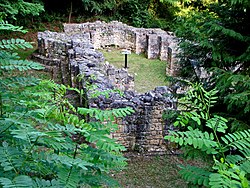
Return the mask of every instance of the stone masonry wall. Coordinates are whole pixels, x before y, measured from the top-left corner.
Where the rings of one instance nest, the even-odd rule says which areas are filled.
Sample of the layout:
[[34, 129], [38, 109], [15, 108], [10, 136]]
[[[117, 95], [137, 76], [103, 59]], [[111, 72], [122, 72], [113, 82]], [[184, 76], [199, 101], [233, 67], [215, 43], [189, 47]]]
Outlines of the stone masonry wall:
[[[124, 48], [133, 50], [136, 54], [145, 53], [148, 59], [156, 59], [158, 58], [162, 60], [168, 60], [170, 57], [167, 50], [168, 47], [172, 48], [172, 52], [174, 53], [176, 49], [174, 44], [176, 43], [174, 35], [172, 33], [164, 31], [160, 29], [154, 29], [136, 28], [122, 23], [117, 21], [113, 21], [109, 23], [99, 21], [90, 23], [89, 22], [80, 24], [64, 24], [64, 29], [65, 33], [69, 34], [84, 33], [88, 33], [90, 36], [93, 45], [95, 49], [104, 48], [108, 46], [116, 46], [120, 48]], [[173, 55], [170, 56], [173, 57]]]
[[[97, 98], [91, 98], [91, 92], [87, 93], [88, 100], [90, 108], [95, 108], [104, 109], [130, 107], [134, 109], [135, 113], [122, 119], [116, 119], [120, 129], [110, 135], [115, 138], [129, 150], [134, 150], [142, 152], [166, 152], [166, 144], [163, 138], [169, 128], [162, 119], [162, 115], [166, 109], [174, 109], [176, 105], [175, 101], [171, 96], [171, 90], [165, 86], [160, 86], [143, 94], [138, 94], [134, 92], [134, 78], [128, 74], [126, 69], [116, 69], [111, 65], [104, 62], [103, 54], [95, 50], [94, 46], [92, 43], [94, 33], [86, 32], [79, 32], [80, 29], [78, 24], [74, 30], [75, 32], [58, 33], [46, 31], [38, 33], [38, 52], [32, 56], [35, 60], [45, 65], [47, 69], [52, 72], [54, 78], [63, 83], [74, 86], [76, 78], [79, 74], [83, 76], [81, 86], [84, 87], [86, 80], [97, 86], [96, 91], [105, 91], [117, 88], [125, 92], [122, 96], [118, 93], [110, 93], [108, 98], [102, 95]], [[167, 49], [162, 46], [158, 49]], [[128, 36], [126, 40], [130, 40]]]

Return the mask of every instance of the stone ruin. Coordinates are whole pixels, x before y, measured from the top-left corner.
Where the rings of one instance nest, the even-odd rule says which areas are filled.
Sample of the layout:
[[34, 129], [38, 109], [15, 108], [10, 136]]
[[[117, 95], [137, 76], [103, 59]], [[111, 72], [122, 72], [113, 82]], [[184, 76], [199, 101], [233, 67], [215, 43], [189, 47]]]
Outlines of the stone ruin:
[[[102, 92], [117, 89], [124, 91], [124, 95], [114, 92], [110, 93], [108, 98], [102, 95], [94, 98], [91, 97], [91, 91], [87, 92], [88, 102], [88, 107], [103, 109], [130, 107], [134, 109], [135, 113], [122, 119], [116, 119], [120, 129], [110, 135], [116, 139], [130, 151], [136, 151], [148, 153], [165, 153], [167, 150], [167, 144], [163, 139], [167, 132], [172, 127], [165, 122], [162, 117], [165, 110], [176, 110], [176, 102], [171, 93], [171, 89], [165, 86], [160, 86], [143, 94], [139, 94], [134, 91], [134, 78], [128, 74], [127, 69], [117, 69], [105, 61], [103, 54], [95, 49], [111, 45], [115, 45], [124, 48], [129, 48], [137, 53], [146, 53], [148, 58], [159, 58], [165, 60], [171, 55], [167, 51], [171, 42], [167, 39], [173, 37], [166, 32], [158, 29], [150, 29], [134, 28], [118, 22], [112, 22], [109, 24], [102, 22], [97, 22], [93, 23], [73, 24], [64, 24], [65, 33], [59, 33], [47, 31], [38, 33], [38, 51], [33, 56], [34, 60], [44, 64], [47, 70], [51, 72], [54, 79], [68, 85], [75, 86], [78, 75], [82, 75], [83, 79], [77, 86], [86, 89], [86, 80], [96, 86], [95, 90]], [[158, 49], [158, 51], [152, 50], [153, 49]]]
[[117, 21], [113, 21], [109, 23], [99, 21], [91, 23], [90, 22], [79, 24], [64, 24], [64, 32], [70, 35], [78, 33], [87, 33], [90, 35], [90, 39], [95, 49], [102, 49], [111, 46], [127, 49], [131, 50], [138, 54], [144, 53], [148, 59], [159, 59], [163, 61], [167, 61], [166, 72], [167, 75], [175, 75], [177, 71], [176, 61], [177, 47], [177, 41], [173, 33], [164, 31], [164, 30], [153, 28], [144, 29], [146, 28], [136, 28], [122, 23]]

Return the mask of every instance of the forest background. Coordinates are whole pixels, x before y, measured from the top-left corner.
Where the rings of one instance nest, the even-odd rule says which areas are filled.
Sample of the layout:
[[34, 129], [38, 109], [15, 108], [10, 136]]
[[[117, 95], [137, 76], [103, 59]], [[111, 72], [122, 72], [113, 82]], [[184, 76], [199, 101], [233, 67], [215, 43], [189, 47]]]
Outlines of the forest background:
[[[45, 30], [48, 23], [55, 25], [54, 30], [62, 30], [62, 22], [81, 22], [99, 20], [109, 21], [117, 20], [136, 27], [157, 27], [174, 32], [179, 40], [180, 51], [178, 65], [180, 69], [178, 77], [168, 77], [171, 86], [182, 87], [188, 82], [199, 83], [208, 92], [213, 92], [216, 88], [216, 104], [210, 105], [208, 100], [201, 104], [194, 99], [203, 96], [202, 92], [188, 98], [197, 106], [191, 110], [198, 109], [197, 105], [209, 106], [208, 114], [212, 114], [225, 118], [228, 129], [223, 130], [220, 134], [232, 134], [238, 131], [249, 131], [234, 137], [230, 140], [235, 142], [236, 137], [244, 141], [230, 149], [230, 154], [245, 149], [249, 152], [250, 97], [250, 34], [249, 30], [250, 26], [249, 14], [250, 2], [246, 0], [201, 0], [197, 1], [191, 0], [106, 0], [81, 0], [66, 0], [62, 1], [34, 0], [27, 1], [19, 0], [0, 0], [0, 23], [1, 41], [0, 46], [2, 50], [0, 55], [1, 61], [0, 67], [1, 85], [1, 95], [0, 99], [2, 132], [1, 138], [2, 144], [0, 155], [4, 155], [8, 150], [9, 144], [18, 148], [14, 155], [20, 155], [19, 151], [25, 156], [22, 161], [10, 163], [10, 157], [0, 163], [6, 172], [14, 170], [15, 174], [23, 174], [15, 167], [20, 167], [26, 176], [9, 176], [15, 178], [12, 183], [20, 180], [32, 183], [27, 175], [31, 176], [44, 177], [38, 173], [38, 167], [30, 166], [31, 169], [35, 168], [35, 172], [29, 173], [24, 167], [31, 155], [31, 151], [42, 144], [48, 146], [45, 138], [40, 141], [40, 137], [60, 137], [61, 135], [51, 135], [33, 131], [33, 138], [20, 131], [26, 126], [23, 121], [19, 121], [18, 114], [30, 121], [30, 117], [26, 117], [31, 107], [34, 112], [34, 105], [41, 108], [41, 104], [30, 104], [30, 100], [25, 102], [23, 95], [13, 95], [16, 88], [10, 81], [10, 71], [13, 75], [13, 70], [24, 71], [31, 69], [43, 69], [38, 65], [28, 61], [22, 61], [16, 54], [12, 53], [14, 49], [31, 47], [30, 43], [15, 38], [25, 32], [24, 28], [35, 31]], [[47, 179], [58, 177], [67, 181], [62, 183], [75, 185], [77, 179], [72, 172], [72, 168], [78, 168], [91, 174], [93, 171], [106, 171], [99, 166], [102, 162], [90, 155], [85, 168], [74, 161], [70, 165], [64, 161], [69, 171], [64, 172], [60, 166], [56, 166], [58, 175], [53, 170]], [[184, 118], [177, 121], [183, 124], [190, 124], [194, 128], [207, 122], [208, 118], [204, 117], [200, 114], [182, 114]], [[37, 122], [41, 114], [48, 116], [48, 122], [58, 112], [63, 114], [57, 123], [65, 122], [69, 114], [73, 109], [64, 108], [49, 115], [40, 110]], [[78, 150], [73, 148], [74, 140], [72, 145], [55, 149], [58, 145], [49, 145], [56, 152], [51, 160], [63, 162], [63, 160], [55, 156], [61, 148], [63, 153], [67, 147], [72, 149], [73, 160], [77, 156], [73, 154]], [[108, 152], [120, 151], [122, 147], [114, 145], [110, 140], [112, 146], [103, 149]], [[196, 70], [202, 67], [210, 76], [202, 79]], [[63, 89], [58, 86], [52, 86], [58, 88], [58, 97], [66, 104]], [[20, 139], [32, 145], [25, 149], [18, 145], [16, 139]], [[36, 85], [34, 80], [28, 80], [22, 76], [22, 82], [27, 81], [27, 86]], [[88, 114], [95, 115], [103, 112], [80, 111], [81, 116]], [[1, 183], [5, 185], [9, 183], [8, 174], [1, 178]], [[245, 184], [245, 175], [238, 174], [243, 188]], [[13, 96], [20, 103], [13, 109]], [[83, 130], [73, 129], [65, 130], [83, 134]], [[19, 132], [13, 129], [13, 124], [20, 129]], [[20, 83], [17, 77], [14, 71], [16, 83]], [[13, 35], [15, 39], [4, 40]], [[185, 119], [192, 119], [194, 122], [186, 122]], [[58, 101], [51, 102], [57, 107]], [[86, 130], [91, 135], [92, 128]], [[54, 127], [56, 129], [62, 131], [62, 128]], [[94, 151], [90, 151], [93, 155], [97, 155]], [[37, 184], [44, 183], [36, 180]], [[131, 113], [126, 109], [124, 113]], [[14, 137], [9, 138], [8, 133]], [[228, 140], [225, 145], [230, 145]], [[19, 32], [15, 36], [13, 32]], [[116, 158], [118, 162], [123, 160]], [[90, 183], [89, 179], [84, 183]], [[38, 156], [31, 156], [35, 159]], [[207, 128], [202, 128], [203, 132]], [[109, 161], [105, 159], [104, 163]], [[17, 65], [18, 61], [21, 65]], [[46, 106], [42, 106], [45, 110]]]

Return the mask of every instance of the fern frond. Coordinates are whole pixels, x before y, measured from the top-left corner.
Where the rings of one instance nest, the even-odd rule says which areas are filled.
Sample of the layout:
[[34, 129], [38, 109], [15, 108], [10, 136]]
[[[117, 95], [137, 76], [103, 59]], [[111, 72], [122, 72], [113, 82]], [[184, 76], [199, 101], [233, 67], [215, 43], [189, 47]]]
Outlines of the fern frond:
[[25, 15], [29, 15], [29, 14], [34, 16], [38, 16], [40, 12], [44, 11], [44, 9], [43, 5], [42, 5], [38, 3], [33, 3], [22, 1], [17, 1], [15, 5], [16, 8], [18, 8], [18, 10], [21, 14]]
[[12, 77], [8, 78], [2, 79], [0, 84], [5, 87], [13, 88], [17, 88], [21, 86], [22, 87], [30, 86], [34, 86], [38, 84], [39, 84], [40, 80], [40, 79], [33, 77]]
[[79, 168], [84, 171], [87, 171], [89, 167], [92, 167], [93, 165], [93, 163], [91, 163], [79, 158], [75, 158], [75, 159], [71, 157], [64, 155], [60, 155], [54, 154], [50, 156], [48, 156], [48, 158], [50, 161], [54, 161], [55, 163], [59, 163], [64, 165], [68, 167], [67, 168], [73, 167], [73, 166], [77, 168]]
[[211, 174], [211, 172], [204, 170], [204, 169], [193, 166], [187, 165], [189, 166], [181, 166], [180, 165], [181, 169], [179, 172], [182, 177], [182, 178], [191, 183], [195, 185], [198, 185], [209, 186], [209, 177]]
[[245, 176], [246, 174], [245, 172], [240, 170], [238, 166], [234, 165], [233, 165], [226, 169], [221, 169], [217, 172], [219, 173], [212, 173], [209, 178], [209, 185], [213, 188], [223, 187], [224, 188], [235, 188], [239, 187], [243, 188], [247, 188], [249, 187], [249, 183]]
[[245, 148], [244, 150], [240, 150], [240, 151], [245, 157], [249, 159], [250, 157], [250, 148]]
[[13, 120], [13, 122], [15, 121], [15, 124], [19, 124], [20, 125], [15, 129], [10, 130], [10, 133], [14, 136], [12, 137], [20, 139], [22, 140], [31, 144], [31, 143], [36, 142], [38, 138], [45, 136], [46, 136], [46, 134], [37, 130], [31, 126], [32, 125], [26, 123], [20, 122]]
[[170, 135], [165, 136], [164, 138], [169, 140], [172, 142], [178, 143], [180, 146], [184, 145], [189, 145], [194, 146], [192, 147], [202, 150], [200, 151], [204, 151], [208, 154], [217, 154], [218, 152], [216, 149], [218, 148], [218, 144], [215, 140], [214, 142], [214, 137], [213, 133], [203, 132], [198, 129], [195, 129], [195, 131], [192, 127], [188, 127], [189, 131], [181, 132], [169, 131]]
[[4, 188], [11, 188], [15, 187], [22, 188], [28, 188], [33, 187], [33, 180], [28, 176], [22, 175], [20, 175], [16, 177], [12, 180], [7, 178], [0, 177], [0, 182]]
[[23, 39], [12, 39], [14, 38], [10, 39], [4, 40], [6, 39], [0, 40], [0, 48], [5, 49], [12, 50], [20, 48], [23, 49], [29, 48], [33, 48], [33, 47], [30, 42], [27, 42]]
[[72, 188], [79, 187], [80, 175], [81, 175], [75, 167], [74, 169], [74, 167], [70, 169], [66, 168], [65, 169], [63, 165], [62, 167], [58, 169], [58, 178], [60, 183], [62, 187]]
[[207, 119], [206, 126], [208, 127], [212, 129], [213, 130], [217, 130], [215, 131], [220, 132], [225, 133], [225, 132], [228, 127], [226, 123], [227, 121], [228, 123], [227, 119], [224, 118], [220, 116], [215, 115], [214, 117], [209, 119], [208, 121]]
[[92, 132], [92, 134], [85, 135], [88, 142], [95, 143], [98, 149], [100, 149], [109, 152], [115, 152], [124, 151], [126, 150], [124, 146], [122, 146], [115, 141], [115, 140], [108, 137], [109, 132], [105, 130], [97, 130], [99, 131]]
[[250, 150], [249, 148], [245, 148], [245, 149], [240, 151], [243, 155], [245, 158], [245, 160], [242, 160], [240, 166], [241, 169], [250, 174]]
[[24, 71], [33, 69], [37, 70], [41, 70], [45, 68], [41, 65], [41, 64], [26, 60], [21, 60], [5, 59], [0, 59], [1, 63], [0, 61], [0, 70], [8, 71], [15, 70]]
[[[227, 188], [232, 188], [241, 187], [240, 183], [236, 181], [233, 181], [226, 176], [218, 173], [212, 173], [214, 174], [210, 175], [209, 182], [209, 186], [210, 184], [211, 188], [216, 188], [220, 187]], [[233, 173], [231, 173], [231, 175], [236, 175]]]
[[230, 164], [235, 164], [239, 166], [241, 170], [246, 171], [244, 172], [250, 173], [250, 161], [249, 157], [250, 157], [249, 155], [244, 157], [242, 157], [239, 155], [228, 155], [226, 158], [226, 162], [228, 162]]
[[[42, 145], [48, 148], [49, 148], [53, 149], [57, 151], [64, 150], [69, 150], [73, 148], [74, 147], [74, 143], [73, 145], [72, 140], [67, 137], [65, 138], [62, 137], [62, 133], [57, 133], [59, 132], [54, 131], [48, 132], [47, 131], [46, 135], [51, 135], [49, 136], [45, 136], [38, 139], [37, 143]], [[56, 136], [59, 135], [60, 134], [60, 136]]]
[[95, 164], [95, 168], [97, 168], [101, 170], [101, 171], [105, 171], [105, 168], [103, 167], [108, 167], [114, 169], [114, 168], [119, 170], [123, 168], [126, 164], [126, 160], [120, 152], [120, 154], [113, 152], [107, 152], [103, 150], [100, 150], [96, 148], [90, 147], [85, 148], [87, 149], [80, 149], [82, 153], [82, 157], [85, 157], [90, 155], [91, 153], [91, 158], [94, 159], [90, 161], [94, 164]]
[[0, 59], [11, 59], [16, 60], [20, 59], [20, 58], [17, 53], [13, 53], [3, 50], [1, 50], [0, 53]]
[[240, 131], [232, 133], [228, 133], [228, 134], [222, 137], [221, 138], [226, 145], [225, 148], [230, 147], [236, 148], [240, 150], [244, 150], [246, 148], [250, 148], [250, 129], [242, 131]]
[[117, 181], [117, 180], [111, 178], [110, 175], [96, 173], [95, 175], [90, 174], [84, 175], [84, 182], [92, 187], [121, 187]]
[[0, 147], [0, 161], [2, 169], [4, 172], [8, 171], [12, 171], [12, 170], [16, 173], [17, 173], [21, 165], [24, 160], [24, 153], [16, 148], [14, 147], [9, 146], [7, 142], [4, 142], [2, 143], [3, 147]]
[[26, 30], [24, 30], [22, 26], [15, 26], [11, 24], [10, 24], [6, 21], [0, 20], [0, 30], [15, 31], [25, 33], [28, 31]]
[[45, 187], [60, 187], [60, 185], [59, 181], [54, 179], [50, 181], [49, 180], [39, 179], [37, 178], [33, 181], [35, 182], [35, 186], [34, 187], [44, 188]]
[[114, 121], [114, 116], [120, 118], [120, 117], [124, 117], [128, 115], [131, 115], [134, 111], [134, 110], [128, 107], [126, 108], [114, 109], [110, 110], [106, 110], [104, 111], [99, 109], [93, 108], [90, 109], [86, 108], [78, 108], [77, 111], [82, 115], [89, 115], [96, 118], [96, 120], [99, 120], [103, 122], [105, 120], [109, 120]]

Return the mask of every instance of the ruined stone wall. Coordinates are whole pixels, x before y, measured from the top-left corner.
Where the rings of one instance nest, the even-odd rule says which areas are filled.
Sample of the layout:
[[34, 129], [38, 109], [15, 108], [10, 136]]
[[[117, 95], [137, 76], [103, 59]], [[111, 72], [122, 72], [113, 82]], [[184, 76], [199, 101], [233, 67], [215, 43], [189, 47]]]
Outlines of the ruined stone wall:
[[[120, 89], [125, 92], [122, 96], [118, 93], [110, 93], [109, 99], [102, 95], [97, 98], [91, 98], [91, 92], [87, 93], [89, 105], [90, 108], [95, 108], [104, 109], [130, 107], [134, 109], [135, 113], [122, 119], [116, 119], [120, 129], [110, 135], [115, 138], [129, 150], [134, 150], [142, 152], [166, 152], [166, 144], [163, 138], [165, 133], [169, 128], [162, 119], [162, 115], [166, 109], [172, 109], [176, 106], [174, 100], [171, 96], [170, 89], [165, 86], [156, 87], [154, 91], [149, 91], [144, 94], [138, 94], [134, 92], [134, 78], [128, 74], [126, 69], [116, 69], [111, 65], [105, 63], [103, 55], [99, 52], [95, 50], [90, 33], [86, 32], [81, 33], [77, 32], [73, 33], [58, 33], [46, 31], [38, 33], [38, 53], [34, 54], [34, 59], [45, 65], [47, 69], [53, 73], [53, 77], [59, 81], [74, 86], [76, 78], [79, 74], [83, 76], [82, 88], [84, 85], [86, 80], [87, 80], [96, 86], [96, 91], [105, 91], [113, 89]], [[80, 29], [78, 24], [76, 28]]]
[[174, 55], [168, 55], [168, 47], [172, 49], [173, 54], [176, 49], [172, 44], [176, 43], [175, 38], [173, 34], [159, 29], [153, 29], [137, 28], [129, 26], [120, 22], [114, 21], [109, 23], [99, 21], [92, 23], [88, 23], [90, 22], [79, 24], [64, 24], [64, 29], [65, 33], [70, 34], [83, 33], [87, 33], [89, 34], [94, 47], [96, 49], [104, 48], [108, 46], [116, 46], [120, 48], [124, 48], [133, 50], [136, 54], [145, 53], [148, 59], [156, 59], [158, 58], [162, 60], [167, 60]]

